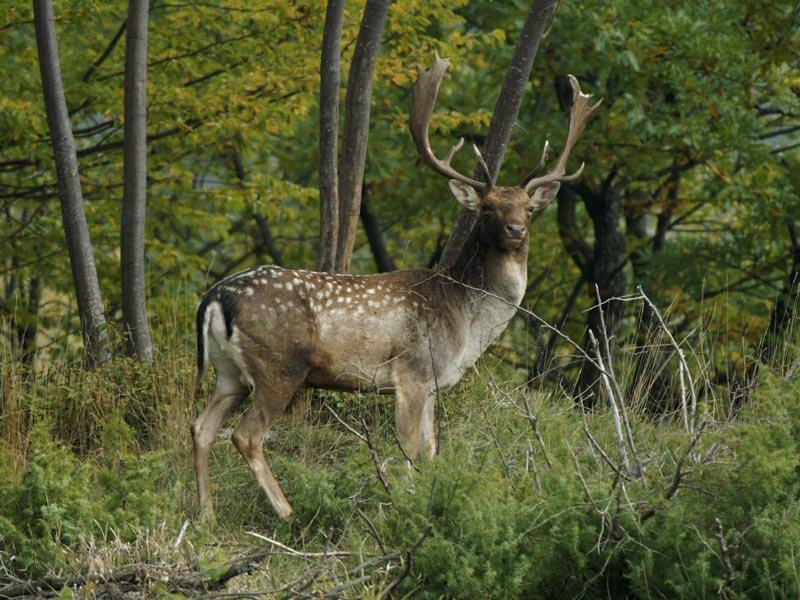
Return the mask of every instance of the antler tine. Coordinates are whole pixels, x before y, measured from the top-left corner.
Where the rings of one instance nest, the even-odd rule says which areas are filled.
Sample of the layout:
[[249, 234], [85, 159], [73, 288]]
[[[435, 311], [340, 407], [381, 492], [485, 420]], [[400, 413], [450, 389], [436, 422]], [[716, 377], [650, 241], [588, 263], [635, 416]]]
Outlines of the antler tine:
[[449, 66], [449, 58], [441, 59], [436, 52], [434, 63], [428, 71], [417, 64], [418, 78], [414, 87], [413, 98], [409, 118], [409, 128], [419, 155], [425, 164], [437, 172], [449, 178], [457, 180], [470, 185], [480, 191], [485, 191], [488, 185], [461, 174], [450, 166], [450, 161], [458, 150], [462, 147], [464, 142], [463, 138], [452, 148], [444, 160], [436, 158], [431, 148], [428, 136], [429, 124], [437, 98], [441, 82], [446, 71]]
[[548, 157], [552, 149], [549, 143], [546, 139], [540, 160], [537, 164], [519, 183], [518, 187], [524, 188], [530, 180], [534, 177], [537, 172], [545, 166]]
[[576, 171], [570, 175], [566, 175], [566, 164], [572, 149], [585, 128], [588, 121], [593, 112], [602, 103], [602, 99], [593, 106], [589, 104], [592, 94], [582, 94], [578, 80], [572, 75], [567, 75], [573, 90], [573, 101], [570, 113], [570, 121], [567, 139], [563, 150], [554, 169], [549, 173], [541, 177], [529, 179], [524, 186], [526, 193], [532, 189], [547, 183], [569, 181], [576, 179], [583, 172], [584, 164]]
[[475, 154], [484, 173], [486, 180], [486, 184], [488, 190], [494, 186], [494, 181], [490, 170], [480, 150], [477, 145], [473, 144], [473, 150]]

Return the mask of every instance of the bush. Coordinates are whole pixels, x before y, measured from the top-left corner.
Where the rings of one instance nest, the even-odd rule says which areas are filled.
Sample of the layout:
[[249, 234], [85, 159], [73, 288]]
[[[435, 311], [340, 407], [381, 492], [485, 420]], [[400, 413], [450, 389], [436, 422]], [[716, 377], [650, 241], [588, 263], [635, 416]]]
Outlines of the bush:
[[0, 559], [14, 571], [32, 577], [69, 567], [71, 557], [99, 537], [106, 544], [114, 539], [130, 541], [143, 530], [154, 526], [164, 519], [176, 519], [169, 516], [172, 505], [168, 487], [160, 486], [166, 467], [163, 454], [156, 452], [141, 455], [133, 443], [132, 431], [120, 417], [114, 417], [107, 426], [108, 454], [99, 460], [82, 462], [68, 448], [53, 441], [46, 421], [39, 421], [30, 433], [27, 471], [20, 478], [4, 477], [0, 482]]

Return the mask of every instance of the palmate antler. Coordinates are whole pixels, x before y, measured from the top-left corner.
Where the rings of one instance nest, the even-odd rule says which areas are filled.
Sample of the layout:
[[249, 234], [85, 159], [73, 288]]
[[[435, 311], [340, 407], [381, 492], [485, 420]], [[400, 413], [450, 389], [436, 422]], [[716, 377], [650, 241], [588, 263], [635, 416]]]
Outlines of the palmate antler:
[[436, 158], [432, 150], [428, 136], [429, 125], [441, 82], [446, 71], [449, 66], [449, 59], [441, 59], [436, 52], [433, 66], [428, 71], [417, 64], [418, 78], [414, 87], [412, 103], [409, 118], [409, 127], [419, 155], [425, 163], [435, 171], [447, 177], [467, 184], [481, 192], [485, 191], [492, 185], [468, 177], [456, 171], [450, 164], [453, 157], [464, 144], [463, 138], [452, 148], [444, 160]]
[[520, 182], [519, 186], [528, 192], [537, 187], [556, 182], [571, 181], [580, 176], [584, 167], [584, 163], [572, 174], [566, 176], [566, 164], [571, 151], [584, 129], [594, 110], [601, 104], [602, 99], [593, 106], [588, 105], [592, 95], [582, 93], [577, 79], [572, 75], [567, 75], [573, 91], [573, 101], [570, 113], [570, 120], [568, 136], [563, 150], [553, 170], [549, 173], [540, 177], [534, 177], [533, 173], [544, 165], [549, 149], [549, 143], [545, 142], [542, 158], [534, 171], [528, 175]]
[[[443, 160], [434, 155], [428, 137], [429, 125], [443, 77], [449, 66], [449, 59], [441, 59], [436, 52], [433, 65], [427, 70], [417, 64], [418, 78], [414, 87], [412, 104], [409, 119], [409, 127], [419, 155], [425, 163], [435, 171], [449, 178], [468, 184], [482, 194], [493, 186], [489, 170], [479, 151], [474, 147], [480, 164], [486, 175], [487, 182], [479, 181], [457, 172], [450, 164], [453, 157], [465, 143], [462, 137]], [[535, 172], [542, 168], [546, 162], [550, 149], [548, 142], [545, 143], [541, 159], [535, 169], [522, 180], [518, 186], [530, 194], [535, 188], [543, 188], [533, 195], [536, 208], [541, 209], [551, 201], [558, 189], [560, 182], [573, 180], [580, 176], [584, 167], [583, 163], [573, 174], [566, 174], [566, 164], [570, 153], [584, 129], [594, 110], [601, 104], [602, 100], [592, 106], [588, 103], [592, 95], [582, 93], [577, 79], [571, 75], [567, 75], [573, 90], [573, 101], [570, 113], [569, 131], [565, 145], [553, 170], [543, 176], [535, 177]]]

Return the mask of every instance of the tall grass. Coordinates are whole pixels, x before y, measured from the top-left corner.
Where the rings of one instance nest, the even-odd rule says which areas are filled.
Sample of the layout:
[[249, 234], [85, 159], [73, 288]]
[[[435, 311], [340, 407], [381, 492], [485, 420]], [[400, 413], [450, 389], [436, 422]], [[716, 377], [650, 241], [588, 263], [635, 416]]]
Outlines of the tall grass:
[[[241, 457], [224, 437], [214, 447], [211, 469], [218, 523], [196, 521], [188, 426], [208, 395], [209, 375], [195, 400], [192, 341], [175, 335], [162, 337], [152, 366], [118, 359], [92, 372], [82, 371], [67, 357], [49, 357], [29, 369], [5, 356], [1, 363], [2, 407], [0, 454], [0, 578], [11, 579], [80, 573], [112, 573], [138, 564], [157, 574], [143, 584], [149, 594], [165, 593], [163, 578], [190, 571], [214, 579], [235, 557], [261, 549], [267, 556], [255, 574], [230, 581], [228, 589], [287, 596], [508, 598], [631, 597], [798, 597], [800, 544], [800, 393], [796, 384], [796, 348], [788, 337], [774, 363], [758, 367], [759, 388], [732, 413], [726, 387], [709, 384], [704, 344], [679, 339], [699, 394], [696, 428], [685, 427], [680, 388], [670, 388], [668, 410], [655, 411], [642, 398], [658, 372], [669, 372], [676, 382], [677, 362], [663, 331], [654, 331], [644, 344], [622, 344], [614, 368], [620, 404], [629, 418], [631, 437], [620, 438], [613, 412], [602, 406], [585, 413], [555, 385], [529, 392], [524, 368], [489, 355], [458, 385], [438, 398], [439, 457], [410, 474], [394, 439], [392, 400], [362, 394], [315, 393], [306, 412], [279, 420], [265, 446], [268, 459], [296, 513], [286, 522], [277, 522]], [[634, 446], [642, 471], [622, 467], [620, 445]]]

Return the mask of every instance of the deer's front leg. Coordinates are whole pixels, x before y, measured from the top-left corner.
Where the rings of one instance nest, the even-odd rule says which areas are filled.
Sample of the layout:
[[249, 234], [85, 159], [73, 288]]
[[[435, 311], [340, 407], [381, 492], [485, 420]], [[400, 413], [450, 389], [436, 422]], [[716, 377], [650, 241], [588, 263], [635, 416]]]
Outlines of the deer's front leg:
[[416, 463], [421, 459], [432, 458], [436, 450], [434, 427], [434, 412], [435, 396], [428, 385], [414, 381], [410, 376], [397, 382], [396, 387], [396, 426], [398, 439], [404, 452], [412, 463]]

